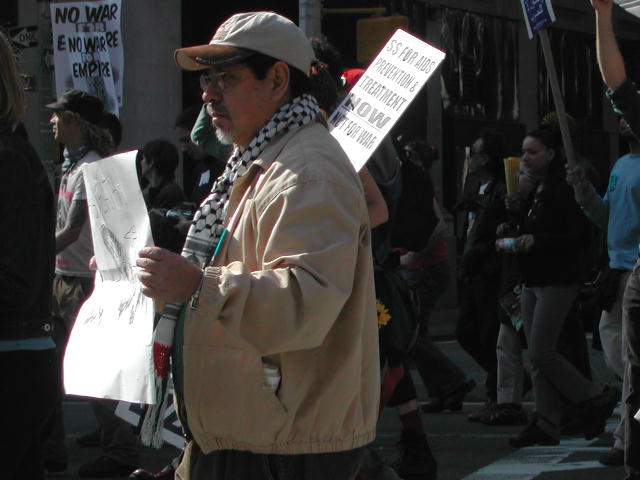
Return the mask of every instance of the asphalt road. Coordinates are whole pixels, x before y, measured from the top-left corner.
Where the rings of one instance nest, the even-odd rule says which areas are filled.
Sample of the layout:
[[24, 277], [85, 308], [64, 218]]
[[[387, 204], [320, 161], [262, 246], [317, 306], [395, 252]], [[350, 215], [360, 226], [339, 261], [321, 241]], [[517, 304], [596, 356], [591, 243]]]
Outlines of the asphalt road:
[[[516, 449], [509, 446], [508, 439], [517, 434], [522, 427], [489, 427], [468, 422], [465, 415], [480, 406], [483, 400], [482, 388], [478, 386], [467, 398], [462, 412], [456, 413], [423, 414], [423, 420], [427, 429], [431, 446], [439, 466], [439, 480], [609, 480], [624, 480], [623, 467], [604, 467], [597, 462], [598, 457], [610, 449], [612, 442], [612, 432], [619, 417], [619, 411], [610, 421], [606, 432], [599, 438], [589, 442], [576, 437], [564, 437], [558, 447], [539, 447]], [[82, 400], [72, 399], [65, 403], [65, 418], [70, 464], [66, 472], [48, 475], [50, 479], [76, 479], [78, 466], [100, 455], [100, 448], [84, 448], [76, 445], [75, 439], [97, 425], [88, 403]], [[399, 438], [400, 428], [395, 409], [387, 409], [383, 415], [375, 445], [391, 462], [397, 454], [394, 446]], [[441, 348], [452, 358], [480, 385], [483, 380], [482, 372], [454, 341], [445, 340], [440, 342]], [[141, 465], [151, 470], [158, 471], [174, 456], [176, 449], [166, 445], [160, 451], [141, 447]], [[591, 351], [591, 363], [594, 380], [601, 385], [611, 382], [612, 375], [605, 366], [600, 352]], [[426, 392], [415, 373], [420, 398], [426, 399]], [[527, 397], [526, 409], [530, 412], [533, 408], [531, 398]]]

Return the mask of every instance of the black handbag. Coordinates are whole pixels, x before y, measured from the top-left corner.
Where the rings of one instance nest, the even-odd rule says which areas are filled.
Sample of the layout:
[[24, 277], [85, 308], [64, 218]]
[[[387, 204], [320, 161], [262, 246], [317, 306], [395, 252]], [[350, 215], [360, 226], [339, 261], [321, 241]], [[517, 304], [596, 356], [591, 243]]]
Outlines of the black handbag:
[[410, 292], [406, 282], [397, 269], [390, 270], [382, 269], [375, 271], [375, 285], [378, 314], [379, 340], [381, 359], [386, 359], [389, 363], [394, 365], [400, 363], [409, 357], [417, 339], [418, 325], [417, 316], [410, 296]]

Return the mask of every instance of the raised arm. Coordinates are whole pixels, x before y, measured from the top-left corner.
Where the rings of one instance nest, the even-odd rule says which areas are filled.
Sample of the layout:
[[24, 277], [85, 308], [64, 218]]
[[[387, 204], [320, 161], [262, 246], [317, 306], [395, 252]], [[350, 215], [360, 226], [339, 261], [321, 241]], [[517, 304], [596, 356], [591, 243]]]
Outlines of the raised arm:
[[610, 89], [615, 90], [623, 84], [626, 78], [626, 71], [624, 61], [615, 37], [612, 20], [614, 0], [592, 0], [592, 5], [596, 13], [596, 45], [598, 62], [603, 80]]

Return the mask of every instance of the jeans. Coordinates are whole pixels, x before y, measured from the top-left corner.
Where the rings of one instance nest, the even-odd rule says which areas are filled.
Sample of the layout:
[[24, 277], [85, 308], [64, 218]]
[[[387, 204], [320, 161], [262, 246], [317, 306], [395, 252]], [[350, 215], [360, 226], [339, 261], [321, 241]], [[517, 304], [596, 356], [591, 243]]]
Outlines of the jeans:
[[488, 399], [497, 400], [497, 356], [496, 351], [498, 334], [500, 326], [498, 311], [499, 278], [479, 275], [467, 280], [461, 291], [460, 307], [456, 331], [456, 338], [461, 346], [487, 373], [485, 384]]
[[[618, 294], [612, 308], [609, 312], [603, 311], [600, 319], [599, 330], [602, 346], [606, 363], [614, 373], [623, 379], [623, 399], [628, 393], [628, 386], [624, 383], [625, 373], [625, 356], [626, 340], [623, 331], [623, 297], [627, 282], [631, 272], [629, 271], [621, 276], [618, 287]], [[614, 448], [620, 449], [624, 449], [624, 412], [621, 420], [613, 435], [614, 437]], [[621, 408], [625, 408], [624, 401]]]
[[0, 352], [0, 363], [2, 391], [0, 398], [0, 425], [2, 425], [2, 434], [0, 442], [0, 463], [2, 470], [2, 478], [8, 480], [44, 480], [44, 472], [42, 448], [42, 440], [52, 416], [57, 395], [58, 378], [53, 349], [40, 351], [20, 351]]
[[418, 334], [412, 357], [414, 363], [427, 388], [430, 397], [434, 399], [444, 397], [465, 382], [467, 378], [462, 369], [445, 355], [431, 339], [428, 330], [429, 319], [434, 306], [439, 298], [446, 290], [450, 280], [449, 263], [445, 261], [430, 266], [421, 270], [411, 270], [403, 269], [402, 274], [410, 288], [419, 318]]
[[214, 451], [208, 454], [204, 454], [195, 442], [191, 441], [187, 446], [183, 460], [176, 472], [176, 480], [328, 480], [353, 480], [359, 471], [366, 453], [366, 446], [347, 451], [329, 453], [288, 455], [266, 454], [258, 454], [246, 451], [230, 450]]
[[623, 410], [625, 437], [624, 445], [625, 451], [625, 469], [629, 475], [640, 475], [640, 423], [633, 418], [640, 407], [640, 270], [640, 266], [637, 265], [630, 276], [627, 283], [623, 301], [623, 330], [626, 341], [625, 355], [626, 359], [626, 365], [624, 382], [627, 386], [629, 392], [622, 397], [625, 403]]
[[568, 315], [578, 293], [578, 285], [560, 285], [541, 287], [525, 287], [522, 293], [521, 302], [524, 328], [528, 346], [531, 365], [531, 374], [537, 414], [536, 424], [551, 437], [559, 439], [561, 431], [561, 422], [564, 402], [575, 404], [585, 401], [595, 395], [594, 386], [577, 368], [558, 351], [558, 341]]
[[85, 300], [92, 293], [94, 278], [72, 277], [56, 275], [53, 284], [52, 307], [52, 314], [54, 322], [53, 338], [56, 344], [56, 360], [59, 371], [58, 376], [60, 380], [56, 405], [50, 430], [45, 441], [45, 458], [62, 463], [66, 463], [68, 459], [65, 444], [65, 434], [62, 403], [64, 395], [64, 388], [62, 379], [63, 359], [69, 336], [79, 310]]
[[100, 427], [100, 444], [105, 454], [118, 462], [129, 465], [137, 465], [139, 461], [137, 442], [137, 436], [134, 431], [133, 426], [115, 415], [115, 411], [118, 402], [114, 400], [104, 399], [92, 399], [90, 403]]

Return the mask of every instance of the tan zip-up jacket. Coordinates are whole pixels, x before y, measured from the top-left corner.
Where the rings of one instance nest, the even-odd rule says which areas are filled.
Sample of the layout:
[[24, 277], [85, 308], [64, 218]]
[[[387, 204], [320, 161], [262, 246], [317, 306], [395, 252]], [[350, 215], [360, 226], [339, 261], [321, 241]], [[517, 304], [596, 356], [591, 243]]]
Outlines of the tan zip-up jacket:
[[[234, 185], [229, 201], [228, 220], [241, 208], [239, 221], [213, 265], [206, 269], [196, 309], [189, 309], [185, 320], [184, 361], [184, 404], [190, 431], [204, 453], [222, 449], [236, 449], [262, 453], [292, 454], [333, 452], [353, 449], [374, 440], [379, 398], [379, 370], [377, 326], [368, 214], [362, 187], [358, 177], [339, 145], [321, 124], [313, 122], [274, 141], [252, 165], [249, 171]], [[263, 366], [265, 362], [280, 367], [281, 380], [276, 393], [267, 384]]]

